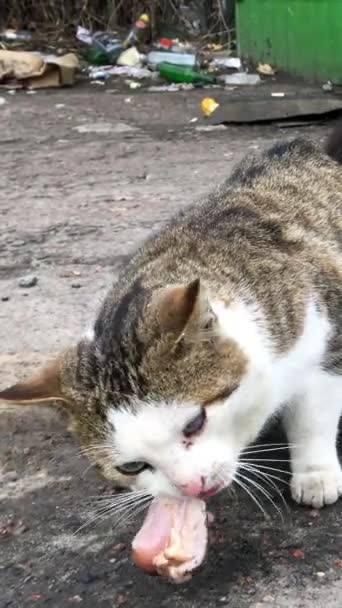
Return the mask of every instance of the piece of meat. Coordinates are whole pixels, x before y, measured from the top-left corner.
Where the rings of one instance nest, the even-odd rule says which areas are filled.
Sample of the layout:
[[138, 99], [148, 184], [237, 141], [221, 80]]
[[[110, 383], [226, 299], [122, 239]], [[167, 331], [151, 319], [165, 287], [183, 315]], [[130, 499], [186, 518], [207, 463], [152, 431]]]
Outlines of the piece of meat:
[[190, 579], [194, 570], [201, 565], [205, 557], [208, 537], [207, 530], [206, 504], [201, 500], [193, 498], [160, 497], [154, 500], [148, 512], [142, 527], [133, 541], [132, 547], [134, 560], [137, 565], [147, 572], [164, 576], [175, 582], [183, 582]]

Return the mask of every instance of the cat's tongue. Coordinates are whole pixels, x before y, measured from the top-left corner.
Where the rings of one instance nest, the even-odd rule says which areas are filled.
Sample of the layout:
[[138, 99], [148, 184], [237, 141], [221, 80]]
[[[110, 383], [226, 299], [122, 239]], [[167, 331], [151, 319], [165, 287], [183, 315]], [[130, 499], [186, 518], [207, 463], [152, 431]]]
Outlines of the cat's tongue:
[[201, 564], [205, 556], [207, 544], [207, 523], [205, 503], [199, 499], [160, 497], [155, 499], [150, 507], [142, 527], [133, 541], [132, 547], [133, 551], [133, 558], [137, 565], [149, 573], [156, 573], [167, 577], [176, 582], [181, 582], [190, 578], [192, 571]]

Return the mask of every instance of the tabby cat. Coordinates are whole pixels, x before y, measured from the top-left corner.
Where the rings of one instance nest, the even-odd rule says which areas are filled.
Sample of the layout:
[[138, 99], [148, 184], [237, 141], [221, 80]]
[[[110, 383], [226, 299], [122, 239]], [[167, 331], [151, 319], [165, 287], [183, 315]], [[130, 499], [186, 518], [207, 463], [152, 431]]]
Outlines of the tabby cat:
[[264, 153], [247, 158], [212, 195], [176, 216], [162, 231], [147, 240], [124, 267], [116, 284], [110, 290], [89, 333], [36, 376], [1, 392], [0, 399], [21, 402], [60, 400], [71, 413], [75, 433], [105, 474], [119, 486], [155, 495], [166, 493], [206, 498], [229, 486], [239, 473], [239, 456], [276, 414], [281, 416], [291, 448], [292, 494], [295, 501], [318, 508], [334, 502], [342, 493], [342, 472], [336, 448], [338, 425], [342, 410], [342, 167], [342, 133], [336, 133], [324, 150], [301, 139], [276, 145]]

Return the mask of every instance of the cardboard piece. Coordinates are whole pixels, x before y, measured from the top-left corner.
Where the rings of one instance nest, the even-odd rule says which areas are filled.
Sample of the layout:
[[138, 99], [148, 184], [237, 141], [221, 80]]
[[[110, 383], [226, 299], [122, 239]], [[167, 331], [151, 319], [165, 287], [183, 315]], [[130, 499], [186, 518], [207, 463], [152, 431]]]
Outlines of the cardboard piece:
[[69, 86], [73, 85], [75, 80], [75, 73], [79, 66], [79, 62], [77, 56], [71, 53], [61, 56], [47, 55], [31, 52], [25, 52], [6, 50], [0, 50], [0, 87], [11, 88], [31, 88], [29, 89]]

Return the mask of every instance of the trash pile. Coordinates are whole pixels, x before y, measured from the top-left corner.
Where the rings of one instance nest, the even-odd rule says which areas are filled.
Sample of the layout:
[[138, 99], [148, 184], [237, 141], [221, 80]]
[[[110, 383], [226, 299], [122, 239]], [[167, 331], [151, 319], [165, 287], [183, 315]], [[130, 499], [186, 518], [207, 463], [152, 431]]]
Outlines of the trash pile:
[[124, 41], [114, 32], [92, 32], [82, 26], [78, 26], [76, 37], [84, 46], [83, 56], [89, 64], [85, 71], [91, 81], [97, 84], [102, 84], [115, 77], [124, 77], [127, 85], [133, 89], [145, 86], [151, 91], [166, 90], [172, 91], [191, 88], [196, 86], [253, 85], [261, 82], [259, 74], [250, 74], [245, 71], [239, 58], [230, 56], [229, 52], [225, 51], [222, 45], [212, 44], [199, 50], [194, 44], [170, 38], [160, 38], [152, 42], [148, 48], [146, 44], [150, 37], [150, 20], [148, 15], [144, 13], [137, 19]]
[[275, 75], [272, 67], [266, 64], [258, 66], [258, 73], [249, 73], [238, 57], [234, 56], [222, 44], [207, 44], [203, 46], [198, 38], [192, 42], [171, 38], [153, 36], [150, 17], [147, 13], [142, 13], [135, 22], [125, 37], [115, 32], [92, 31], [80, 25], [77, 29], [75, 43], [79, 45], [78, 52], [79, 57], [74, 53], [60, 54], [59, 49], [53, 54], [35, 50], [27, 50], [27, 46], [32, 46], [33, 41], [31, 32], [8, 30], [0, 32], [0, 85], [9, 88], [38, 88], [74, 85], [77, 72], [93, 84], [104, 85], [109, 82], [133, 89], [144, 87], [151, 91], [174, 91], [196, 87], [256, 85], [261, 82], [260, 74], [267, 77]]

